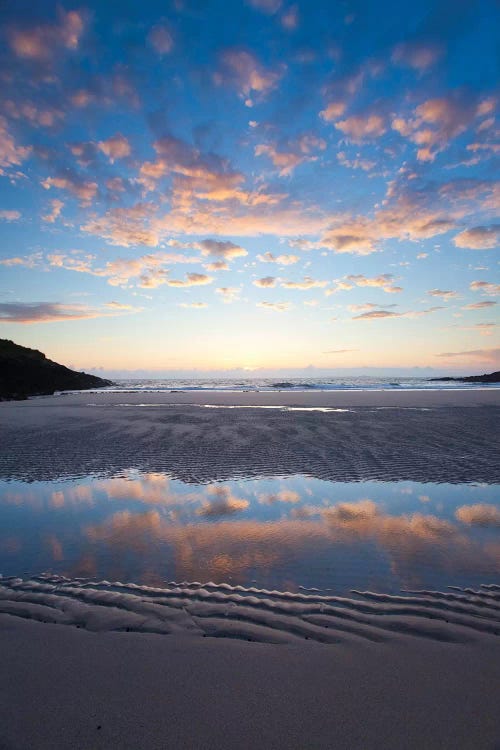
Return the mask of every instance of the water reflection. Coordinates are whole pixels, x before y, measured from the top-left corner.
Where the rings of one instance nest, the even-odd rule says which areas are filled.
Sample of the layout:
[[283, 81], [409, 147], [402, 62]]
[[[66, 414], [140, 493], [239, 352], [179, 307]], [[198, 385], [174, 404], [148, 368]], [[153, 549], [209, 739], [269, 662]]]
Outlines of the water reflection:
[[209, 580], [294, 590], [304, 586], [344, 593], [352, 588], [394, 591], [408, 587], [442, 588], [447, 585], [477, 585], [500, 572], [500, 511], [497, 485], [440, 485], [409, 483], [334, 483], [302, 477], [228, 482], [210, 485], [185, 484], [160, 473], [142, 474], [132, 471], [118, 478], [89, 478], [72, 482], [0, 482], [0, 572], [6, 575], [32, 575], [44, 570], [67, 575], [138, 581], [160, 586], [164, 580]]

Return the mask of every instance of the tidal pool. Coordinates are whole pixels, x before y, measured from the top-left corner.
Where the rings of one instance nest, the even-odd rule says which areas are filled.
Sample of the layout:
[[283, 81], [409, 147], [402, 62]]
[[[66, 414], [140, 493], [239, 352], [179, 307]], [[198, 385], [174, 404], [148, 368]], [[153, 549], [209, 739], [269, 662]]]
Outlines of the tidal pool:
[[500, 569], [500, 493], [498, 485], [397, 482], [337, 483], [299, 476], [283, 478], [242, 480], [199, 485], [184, 483], [161, 473], [142, 473], [132, 470], [110, 478], [90, 476], [72, 481], [34, 482], [0, 481], [0, 574], [27, 577], [45, 572], [75, 577], [128, 581], [160, 586], [167, 581], [209, 581], [292, 591], [314, 589], [344, 594], [353, 589], [395, 592], [405, 589], [441, 589], [449, 585], [472, 586], [497, 580]]

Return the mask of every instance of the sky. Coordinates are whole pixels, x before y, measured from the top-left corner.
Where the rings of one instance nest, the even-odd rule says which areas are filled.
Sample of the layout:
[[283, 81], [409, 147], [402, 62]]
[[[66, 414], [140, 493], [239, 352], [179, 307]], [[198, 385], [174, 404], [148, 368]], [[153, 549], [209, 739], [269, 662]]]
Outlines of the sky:
[[0, 7], [0, 336], [44, 351], [50, 358], [78, 368], [107, 373], [251, 373], [440, 372], [482, 372], [500, 369], [498, 322], [500, 206], [498, 105], [500, 8], [494, 0], [337, 0], [123, 0], [119, 3], [3, 0]]

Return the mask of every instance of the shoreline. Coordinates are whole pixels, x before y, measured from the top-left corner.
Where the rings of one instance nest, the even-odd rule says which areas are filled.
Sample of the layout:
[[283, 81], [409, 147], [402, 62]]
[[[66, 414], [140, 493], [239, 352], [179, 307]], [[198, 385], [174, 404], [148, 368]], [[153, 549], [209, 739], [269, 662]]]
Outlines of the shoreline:
[[99, 407], [125, 404], [140, 405], [145, 402], [157, 405], [191, 405], [250, 406], [342, 407], [346, 408], [367, 407], [390, 407], [403, 408], [451, 406], [500, 406], [500, 388], [486, 388], [469, 389], [359, 390], [317, 390], [229, 391], [206, 390], [190, 391], [121, 391], [93, 390], [74, 393], [60, 393], [49, 396], [35, 396], [23, 401], [0, 401], [0, 414], [8, 412], [9, 408], [25, 408], [45, 406], [56, 407], [82, 407], [98, 402]]

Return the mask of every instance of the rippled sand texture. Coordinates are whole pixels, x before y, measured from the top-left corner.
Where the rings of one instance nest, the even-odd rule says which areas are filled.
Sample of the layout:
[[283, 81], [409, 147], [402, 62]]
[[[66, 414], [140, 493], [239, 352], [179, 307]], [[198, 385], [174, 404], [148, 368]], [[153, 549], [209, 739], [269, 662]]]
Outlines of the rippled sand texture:
[[[366, 394], [379, 405], [350, 407], [342, 400], [344, 411], [329, 412], [250, 408], [206, 408], [196, 405], [158, 403], [159, 394], [132, 394], [153, 408], [145, 408], [132, 399], [129, 406], [122, 406], [123, 394], [88, 394], [44, 398], [18, 404], [12, 403], [0, 405], [0, 439], [2, 443], [0, 477], [30, 480], [53, 479], [95, 473], [110, 474], [133, 468], [148, 472], [164, 471], [186, 482], [208, 482], [243, 476], [268, 476], [302, 474], [335, 481], [400, 480], [459, 483], [472, 481], [493, 483], [500, 481], [499, 448], [500, 396], [490, 391], [490, 404], [483, 406], [425, 406], [427, 397], [433, 404], [436, 396], [446, 399], [446, 394]], [[478, 393], [451, 394], [456, 403], [477, 403]], [[336, 406], [342, 394], [312, 394], [328, 404]], [[255, 401], [255, 394], [214, 394], [225, 398], [225, 406], [247, 395]], [[402, 402], [412, 404], [416, 398], [420, 406], [390, 406]], [[280, 394], [257, 394], [277, 398]]]
[[42, 576], [32, 580], [0, 579], [0, 662], [11, 679], [0, 681], [0, 746], [7, 748], [146, 748], [214, 748], [359, 749], [446, 748], [479, 750], [497, 747], [500, 731], [497, 691], [500, 674], [500, 586], [486, 585], [476, 590], [416, 591], [394, 596], [357, 591], [349, 598], [325, 596], [311, 590], [300, 594], [211, 584], [173, 582], [162, 588]]
[[432, 591], [406, 592], [400, 596], [354, 591], [355, 598], [275, 591], [211, 583], [172, 583], [163, 588], [106, 582], [87, 582], [56, 576], [40, 576], [26, 581], [18, 578], [0, 578], [0, 612], [38, 621], [79, 626], [94, 631], [131, 631], [168, 634], [185, 630], [200, 636], [235, 638], [266, 643], [292, 643], [297, 640], [308, 639], [331, 644], [360, 639], [383, 641], [397, 635], [408, 635], [448, 642], [465, 643], [487, 634], [496, 640], [500, 634], [500, 586], [486, 585], [479, 590], [459, 589], [451, 593]]

